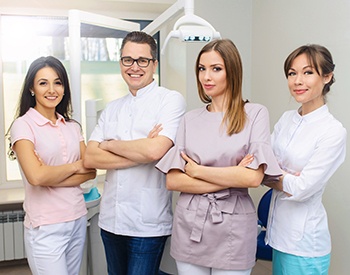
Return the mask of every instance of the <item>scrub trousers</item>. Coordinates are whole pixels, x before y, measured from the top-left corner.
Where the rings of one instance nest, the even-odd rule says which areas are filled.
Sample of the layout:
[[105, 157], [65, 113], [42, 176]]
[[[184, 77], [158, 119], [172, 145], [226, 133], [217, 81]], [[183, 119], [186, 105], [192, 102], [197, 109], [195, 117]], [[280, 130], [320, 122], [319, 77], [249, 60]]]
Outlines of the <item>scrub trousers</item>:
[[179, 275], [231, 275], [250, 275], [252, 270], [253, 269], [243, 270], [227, 270], [210, 268], [196, 265], [179, 261], [176, 261], [176, 263]]
[[86, 234], [87, 222], [86, 215], [76, 220], [62, 223], [60, 223], [40, 226], [35, 228], [25, 228], [25, 234], [24, 232], [26, 254], [29, 266], [33, 275], [78, 275], [83, 255]]
[[273, 267], [272, 265], [273, 271], [273, 275], [293, 275], [297, 274], [320, 275], [328, 275], [328, 271], [330, 264], [331, 255], [329, 254], [325, 256], [317, 257], [306, 257], [298, 256], [291, 254], [281, 252], [277, 250], [273, 249]]

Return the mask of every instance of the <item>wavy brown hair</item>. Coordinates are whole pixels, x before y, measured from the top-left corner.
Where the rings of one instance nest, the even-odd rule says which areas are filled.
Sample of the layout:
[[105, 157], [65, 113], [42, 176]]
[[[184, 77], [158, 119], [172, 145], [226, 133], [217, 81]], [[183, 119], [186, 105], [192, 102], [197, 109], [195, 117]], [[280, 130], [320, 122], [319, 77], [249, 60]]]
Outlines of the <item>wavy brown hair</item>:
[[[288, 77], [288, 73], [291, 67], [294, 60], [300, 55], [305, 54], [310, 64], [316, 71], [318, 75], [323, 76], [328, 75], [334, 71], [335, 65], [333, 62], [332, 56], [328, 49], [323, 46], [315, 44], [309, 44], [307, 45], [303, 45], [296, 49], [291, 53], [289, 55], [286, 59], [284, 63], [284, 72], [287, 79]], [[334, 74], [330, 81], [324, 85], [322, 92], [325, 101], [326, 94], [330, 91], [330, 87], [335, 81]]]

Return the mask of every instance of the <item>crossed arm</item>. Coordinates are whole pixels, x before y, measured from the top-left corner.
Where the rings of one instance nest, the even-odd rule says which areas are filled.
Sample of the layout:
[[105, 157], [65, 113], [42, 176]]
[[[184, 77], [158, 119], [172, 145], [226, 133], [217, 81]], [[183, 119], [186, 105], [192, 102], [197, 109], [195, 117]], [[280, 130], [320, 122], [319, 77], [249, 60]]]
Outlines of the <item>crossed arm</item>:
[[260, 185], [264, 175], [263, 167], [261, 164], [257, 170], [246, 168], [246, 166], [251, 163], [254, 157], [250, 155], [245, 156], [237, 166], [219, 167], [214, 167], [199, 165], [185, 154], [181, 153], [182, 158], [187, 162], [185, 166], [185, 173], [177, 169], [170, 170], [167, 175], [166, 180], [167, 188], [171, 190], [195, 194], [200, 194], [214, 192], [232, 187], [240, 188], [257, 187]]
[[[263, 182], [263, 184], [271, 188], [285, 193], [288, 197], [293, 196], [287, 192], [286, 193], [283, 189], [283, 180], [285, 175], [288, 174], [287, 172], [282, 170], [283, 174], [283, 175], [279, 177], [278, 181], [270, 182]], [[301, 173], [296, 173], [295, 176], [299, 176], [300, 174]]]
[[[83, 166], [83, 160], [81, 159], [72, 163], [54, 166], [46, 165], [37, 154], [34, 149], [34, 144], [28, 140], [19, 140], [13, 145], [13, 149], [16, 153], [18, 161], [29, 183], [35, 186], [58, 187], [62, 187], [77, 186], [86, 181], [95, 178], [96, 174], [96, 169], [88, 169]], [[85, 144], [82, 140], [80, 143], [80, 155], [83, 156], [86, 148]]]
[[160, 159], [168, 150], [173, 144], [171, 140], [164, 136], [158, 135], [162, 129], [161, 125], [156, 125], [149, 133], [147, 137], [145, 138], [134, 140], [107, 140], [100, 143], [95, 141], [89, 141], [85, 156], [84, 165], [87, 167], [93, 167], [99, 169], [122, 169], [132, 167], [144, 163], [149, 163]]

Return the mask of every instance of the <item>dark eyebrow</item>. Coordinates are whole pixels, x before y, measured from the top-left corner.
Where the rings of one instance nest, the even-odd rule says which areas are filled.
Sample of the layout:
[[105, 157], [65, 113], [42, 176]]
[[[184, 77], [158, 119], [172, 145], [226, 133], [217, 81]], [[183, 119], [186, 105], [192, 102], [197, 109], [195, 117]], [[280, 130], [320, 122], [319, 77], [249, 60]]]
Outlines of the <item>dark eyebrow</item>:
[[44, 81], [48, 81], [48, 79], [44, 78], [40, 78], [40, 80], [39, 78], [37, 82]]
[[315, 68], [311, 65], [306, 65], [308, 66], [303, 67], [304, 70], [310, 68], [308, 69], [313, 69]]
[[[211, 64], [210, 67], [220, 66], [224, 66], [224, 64], [218, 63], [216, 64]], [[201, 66], [205, 66], [203, 64], [200, 63], [197, 65]]]
[[130, 56], [122, 56], [122, 58], [126, 58], [137, 59], [143, 58], [146, 59], [154, 59], [152, 57], [148, 57], [140, 56], [138, 58], [134, 58]]
[[[48, 81], [48, 79], [47, 79], [43, 77], [43, 78], [38, 79], [37, 83], [38, 82], [43, 81]], [[60, 77], [58, 77], [53, 80], [56, 81], [58, 80], [61, 81]]]
[[[303, 70], [308, 69], [313, 69], [315, 68], [311, 65], [308, 65], [302, 68]], [[288, 69], [290, 70], [297, 71], [292, 67], [290, 68]]]

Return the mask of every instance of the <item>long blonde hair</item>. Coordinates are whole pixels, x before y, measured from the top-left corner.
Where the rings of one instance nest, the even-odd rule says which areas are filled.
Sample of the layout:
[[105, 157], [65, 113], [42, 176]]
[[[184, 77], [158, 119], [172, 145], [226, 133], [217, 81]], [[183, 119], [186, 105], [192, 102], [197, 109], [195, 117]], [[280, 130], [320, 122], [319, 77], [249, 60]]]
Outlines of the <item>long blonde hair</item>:
[[246, 120], [246, 114], [244, 108], [245, 101], [243, 101], [242, 94], [243, 69], [240, 55], [234, 43], [228, 39], [217, 39], [219, 40], [214, 40], [205, 45], [200, 52], [197, 58], [195, 71], [196, 70], [197, 85], [199, 96], [202, 102], [207, 103], [211, 103], [211, 98], [205, 94], [204, 90], [199, 80], [199, 66], [201, 55], [206, 52], [215, 51], [220, 54], [224, 62], [226, 73], [227, 90], [226, 97], [226, 110], [224, 114], [223, 121], [227, 127], [227, 134], [230, 135], [237, 133], [243, 130]]

